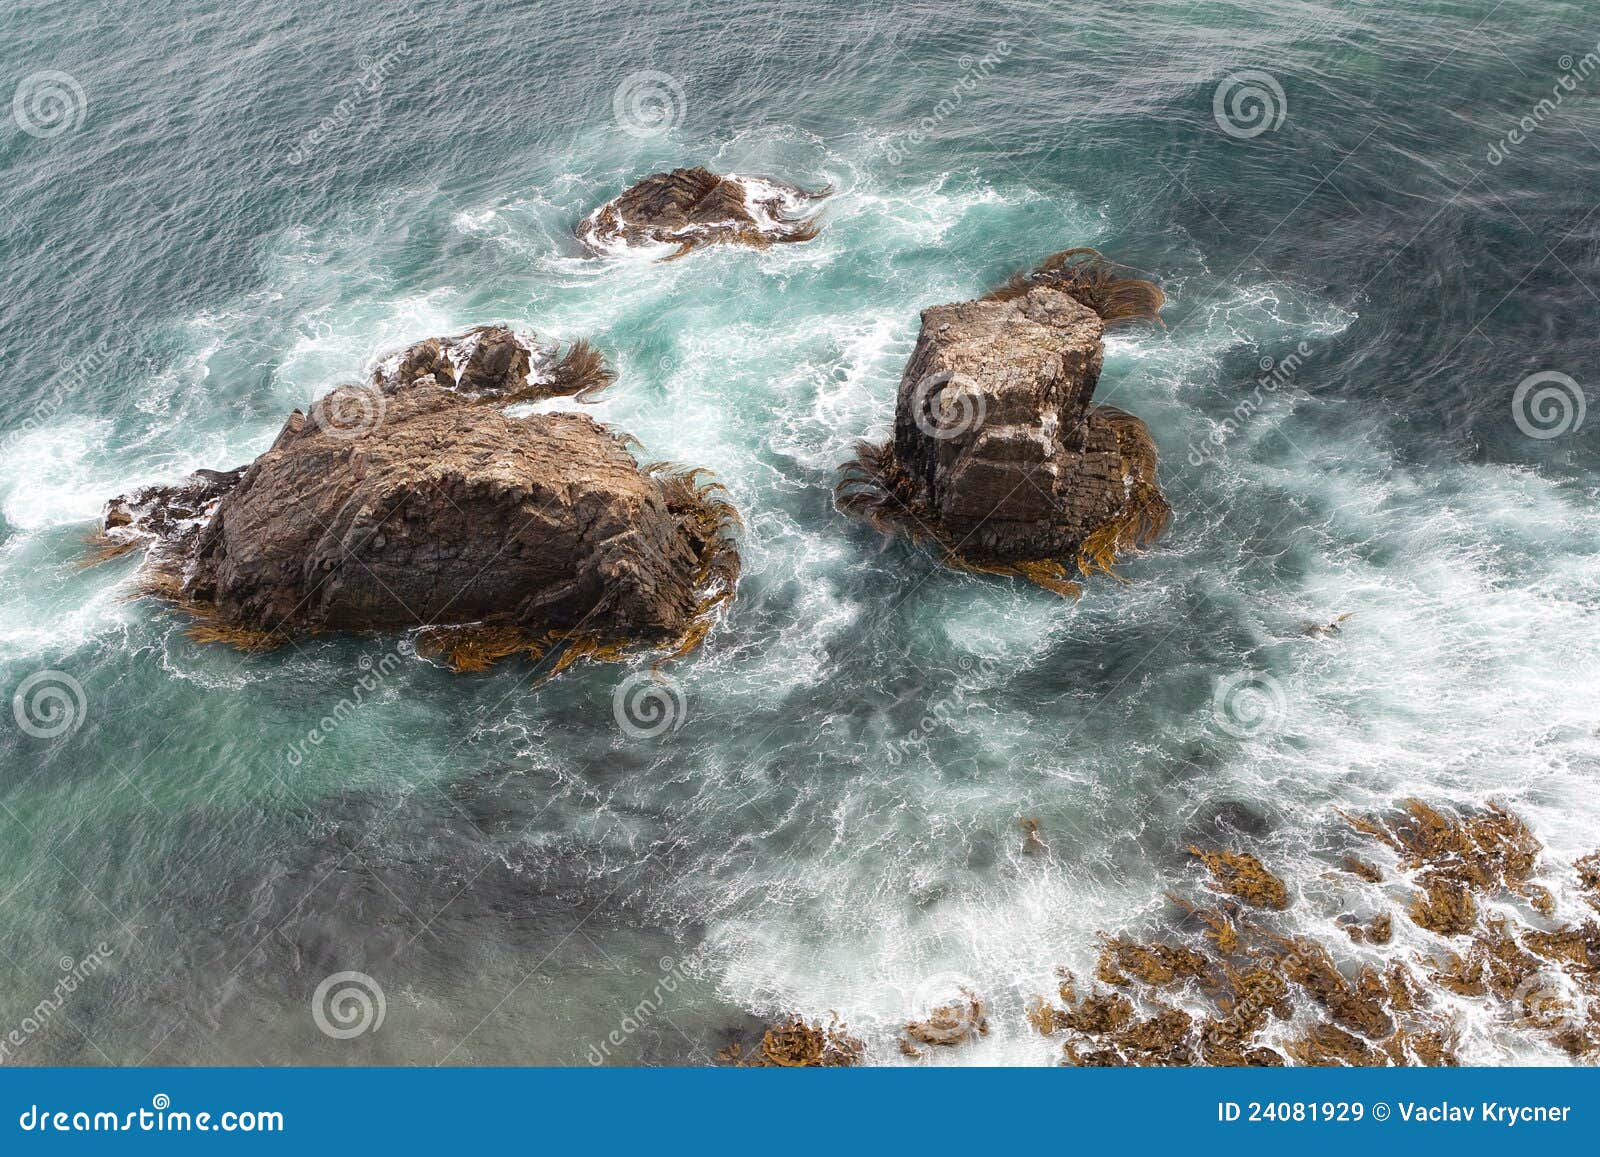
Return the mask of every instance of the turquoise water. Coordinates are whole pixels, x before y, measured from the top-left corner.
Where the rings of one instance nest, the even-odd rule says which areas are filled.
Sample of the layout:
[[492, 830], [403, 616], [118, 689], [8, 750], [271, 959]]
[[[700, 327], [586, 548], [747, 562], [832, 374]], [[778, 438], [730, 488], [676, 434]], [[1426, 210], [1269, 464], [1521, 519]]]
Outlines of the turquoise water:
[[[105, 961], [6, 1058], [28, 1063], [697, 1063], [765, 1017], [838, 1011], [887, 1064], [897, 1024], [965, 982], [989, 999], [994, 1033], [937, 1063], [1046, 1063], [1056, 1052], [1020, 1016], [1060, 966], [1092, 968], [1096, 930], [1157, 922], [1163, 889], [1195, 879], [1183, 846], [1213, 841], [1255, 849], [1297, 884], [1295, 921], [1329, 935], [1350, 894], [1323, 874], [1349, 841], [1333, 808], [1381, 807], [1399, 795], [1513, 804], [1561, 861], [1596, 847], [1600, 457], [1591, 423], [1538, 439], [1518, 426], [1515, 388], [1536, 371], [1594, 380], [1600, 233], [1593, 165], [1600, 118], [1587, 80], [1494, 164], [1490, 152], [1600, 40], [1600, 20], [1580, 3], [1142, 3], [1094, 13], [1043, 4], [515, 5], [28, 3], [14, 4], [0, 56], [5, 96], [50, 69], [65, 103], [0, 131], [5, 430], [0, 465], [0, 685], [9, 697], [40, 671], [80, 696], [61, 735], [0, 726], [0, 1029], [23, 1023], [72, 963]], [[597, 343], [621, 376], [595, 414], [639, 437], [646, 457], [710, 466], [746, 515], [745, 576], [736, 605], [702, 652], [673, 667], [672, 728], [647, 738], [619, 726], [613, 698], [644, 667], [580, 666], [537, 688], [529, 665], [455, 677], [414, 658], [400, 639], [313, 639], [262, 657], [194, 645], [174, 612], [129, 597], [135, 559], [80, 566], [101, 502], [131, 486], [242, 463], [266, 448], [285, 416], [403, 343], [489, 321]], [[1150, 423], [1176, 520], [1160, 547], [1072, 605], [1027, 586], [956, 573], [835, 513], [828, 490], [854, 438], [885, 433], [920, 307], [969, 297], [1055, 250], [1087, 243], [1148, 272], [1169, 291], [1165, 328], [1116, 331], [1099, 394]], [[713, 249], [672, 264], [586, 257], [571, 230], [590, 208], [650, 171], [687, 163], [835, 187], [818, 241], [761, 252]], [[320, 1032], [311, 1010], [318, 983], [341, 970], [366, 973], [386, 997], [382, 1027], [347, 1040]], [[1242, 70], [1269, 73], [1274, 127], [1218, 123], [1218, 86]], [[1462, 1052], [1478, 1063], [1560, 1059], [1488, 1022], [1468, 1021]], [[647, 69], [668, 123], [642, 124], [616, 92]], [[1039, 818], [1049, 857], [1023, 856], [1019, 818]], [[1355, 611], [1332, 640], [1301, 629]]]

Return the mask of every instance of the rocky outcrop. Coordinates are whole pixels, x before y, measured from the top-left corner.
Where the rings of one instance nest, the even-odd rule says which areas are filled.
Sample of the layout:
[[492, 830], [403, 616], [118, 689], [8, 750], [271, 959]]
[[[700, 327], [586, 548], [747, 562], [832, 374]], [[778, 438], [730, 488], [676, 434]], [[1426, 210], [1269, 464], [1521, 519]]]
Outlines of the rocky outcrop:
[[585, 401], [608, 386], [614, 378], [596, 349], [580, 339], [563, 350], [502, 326], [482, 326], [452, 337], [425, 339], [379, 361], [372, 375], [372, 383], [387, 395], [431, 377], [433, 384], [457, 391], [472, 400], [511, 403], [568, 395]]
[[893, 441], [880, 445], [863, 443], [843, 470], [838, 505], [880, 527], [936, 543], [954, 566], [1021, 575], [1063, 594], [1078, 593], [1071, 574], [1108, 570], [1116, 557], [1145, 546], [1163, 530], [1171, 514], [1156, 484], [1156, 450], [1144, 424], [1127, 412], [1091, 403], [1103, 364], [1103, 328], [1111, 322], [1154, 315], [1161, 294], [1151, 283], [1120, 278], [1097, 256], [1071, 250], [985, 298], [924, 310], [919, 339], [899, 385]]
[[[198, 637], [261, 646], [313, 631], [420, 631], [418, 650], [442, 655], [463, 670], [514, 652], [541, 654], [560, 643], [574, 656], [616, 657], [634, 645], [686, 650], [704, 638], [713, 609], [732, 594], [739, 568], [732, 510], [696, 471], [637, 465], [626, 438], [580, 413], [550, 412], [518, 418], [476, 398], [503, 400], [526, 394], [526, 365], [505, 342], [482, 340], [470, 350], [437, 342], [410, 347], [379, 385], [339, 387], [305, 413], [294, 411], [269, 449], [246, 468], [224, 474], [205, 471], [181, 485], [146, 489], [108, 504], [103, 533], [109, 543], [150, 546], [146, 588], [179, 603], [199, 620]], [[441, 357], [455, 368], [455, 386], [441, 385]]]
[[810, 205], [828, 195], [831, 190], [809, 191], [766, 177], [722, 176], [698, 167], [651, 175], [591, 213], [578, 227], [578, 238], [595, 253], [610, 254], [638, 247], [675, 247], [664, 259], [675, 259], [705, 245], [733, 243], [762, 248], [775, 244], [811, 240], [821, 228], [808, 214]]
[[153, 566], [176, 566], [193, 552], [194, 544], [224, 496], [235, 487], [247, 468], [239, 467], [229, 471], [199, 470], [180, 483], [146, 486], [108, 501], [102, 517], [101, 557], [109, 557], [142, 547], [151, 551]]

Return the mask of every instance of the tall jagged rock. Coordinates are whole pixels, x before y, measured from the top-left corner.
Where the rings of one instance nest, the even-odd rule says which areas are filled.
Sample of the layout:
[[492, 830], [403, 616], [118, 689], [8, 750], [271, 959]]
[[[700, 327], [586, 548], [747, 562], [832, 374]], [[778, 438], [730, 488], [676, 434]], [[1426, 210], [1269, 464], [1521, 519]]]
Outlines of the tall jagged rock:
[[982, 299], [929, 308], [922, 313], [920, 336], [899, 385], [892, 442], [859, 446], [856, 459], [846, 465], [839, 489], [840, 506], [879, 525], [938, 543], [951, 563], [976, 569], [1019, 573], [1063, 593], [1076, 593], [1069, 573], [1107, 569], [1116, 556], [1142, 547], [1162, 531], [1171, 514], [1156, 484], [1156, 450], [1143, 422], [1119, 409], [1091, 403], [1102, 368], [1104, 320], [1073, 286], [1035, 276]]

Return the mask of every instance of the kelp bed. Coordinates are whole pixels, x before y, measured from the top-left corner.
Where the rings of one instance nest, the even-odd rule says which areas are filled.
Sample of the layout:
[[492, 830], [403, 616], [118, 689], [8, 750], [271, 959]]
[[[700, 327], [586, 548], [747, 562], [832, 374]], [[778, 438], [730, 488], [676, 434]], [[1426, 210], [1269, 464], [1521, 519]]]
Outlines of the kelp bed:
[[773, 1025], [766, 1030], [758, 1046], [747, 1055], [740, 1043], [734, 1042], [718, 1052], [717, 1059], [721, 1063], [749, 1067], [842, 1067], [860, 1064], [865, 1050], [861, 1041], [851, 1036], [836, 1014], [828, 1024], [813, 1023], [797, 1016]]
[[[1558, 920], [1553, 895], [1534, 881], [1542, 847], [1517, 816], [1497, 805], [1472, 814], [1449, 814], [1418, 800], [1408, 800], [1390, 817], [1345, 816], [1354, 829], [1390, 848], [1412, 893], [1405, 915], [1436, 942], [1422, 951], [1342, 969], [1325, 943], [1276, 931], [1267, 914], [1290, 907], [1288, 888], [1251, 855], [1190, 849], [1207, 865], [1224, 899], [1206, 906], [1171, 897], [1187, 914], [1185, 935], [1147, 942], [1106, 935], [1094, 979], [1087, 988], [1063, 973], [1056, 1003], [1040, 1000], [1028, 1012], [1037, 1031], [1063, 1038], [1064, 1063], [1085, 1065], [1450, 1065], [1457, 1063], [1458, 1011], [1441, 993], [1481, 1002], [1515, 1029], [1541, 1036], [1578, 1061], [1593, 1061], [1600, 1053], [1595, 1003], [1600, 997], [1600, 924], [1587, 914], [1577, 922]], [[1393, 914], [1381, 909], [1367, 919], [1348, 914], [1338, 922], [1352, 941], [1376, 949], [1393, 942]], [[1577, 861], [1579, 887], [1588, 903], [1600, 912], [1600, 854]], [[1383, 870], [1352, 856], [1343, 865], [1352, 879], [1382, 897]], [[1505, 913], [1523, 907], [1528, 923]]]
[[[1378, 958], [1341, 967], [1328, 943], [1274, 926], [1293, 902], [1289, 886], [1249, 853], [1190, 848], [1210, 873], [1213, 894], [1201, 902], [1169, 896], [1184, 915], [1173, 933], [1153, 939], [1104, 934], [1095, 973], [1087, 984], [1063, 970], [1055, 999], [1035, 999], [1025, 1014], [1036, 1031], [1061, 1042], [1062, 1064], [1093, 1066], [1456, 1065], [1463, 1000], [1479, 1005], [1512, 1030], [1544, 1039], [1580, 1064], [1600, 1060], [1600, 852], [1575, 861], [1577, 893], [1592, 911], [1562, 920], [1553, 893], [1534, 881], [1542, 868], [1542, 847], [1518, 816], [1498, 805], [1452, 814], [1413, 798], [1387, 816], [1344, 816], [1353, 829], [1394, 854], [1395, 881], [1370, 859], [1346, 856], [1341, 872], [1372, 897], [1371, 915], [1346, 914], [1337, 921], [1348, 937]], [[737, 1044], [718, 1056], [724, 1063], [797, 1065], [862, 1063], [867, 1050], [835, 1017], [827, 1026], [793, 1018], [769, 1029], [756, 1057], [743, 1057]], [[980, 1038], [990, 1029], [983, 1001], [964, 988], [958, 1000], [904, 1026], [898, 1048], [910, 1058]], [[1388, 891], [1407, 889], [1405, 915], [1425, 936], [1422, 950], [1378, 952], [1394, 941], [1394, 914], [1383, 905]]]

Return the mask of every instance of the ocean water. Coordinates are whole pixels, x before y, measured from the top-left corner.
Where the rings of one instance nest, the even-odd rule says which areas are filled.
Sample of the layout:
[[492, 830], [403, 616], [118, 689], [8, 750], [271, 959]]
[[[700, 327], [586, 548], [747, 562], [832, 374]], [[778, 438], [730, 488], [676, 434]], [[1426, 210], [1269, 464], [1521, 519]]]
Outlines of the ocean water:
[[[898, 1023], [966, 984], [990, 1002], [991, 1035], [933, 1063], [1048, 1064], [1059, 1046], [1030, 1033], [1021, 1010], [1063, 967], [1092, 970], [1098, 929], [1159, 929], [1165, 889], [1198, 887], [1192, 841], [1252, 849], [1292, 881], [1298, 925], [1332, 937], [1354, 894], [1326, 871], [1354, 843], [1334, 809], [1381, 809], [1400, 796], [1514, 806], [1561, 864], [1600, 845], [1599, 443], [1576, 407], [1598, 375], [1600, 80], [1577, 75], [1600, 37], [1593, 7], [1559, 0], [1143, 2], [1103, 9], [1041, 3], [514, 4], [11, 2], [0, 57], [10, 116], [0, 128], [0, 438], [0, 691], [24, 700], [0, 725], [0, 1032], [29, 1023], [14, 1063], [704, 1063], [732, 1037], [787, 1012], [842, 1016], [886, 1064]], [[133, 486], [245, 462], [267, 446], [285, 417], [401, 344], [494, 321], [599, 345], [621, 376], [594, 414], [639, 437], [644, 455], [712, 468], [745, 515], [745, 579], [709, 644], [652, 686], [638, 666], [581, 665], [544, 684], [527, 663], [456, 677], [414, 658], [400, 638], [315, 638], [263, 656], [192, 644], [177, 613], [130, 597], [136, 559], [82, 565], [102, 501]], [[1150, 423], [1175, 521], [1159, 547], [1071, 604], [1022, 584], [955, 573], [835, 512], [829, 489], [855, 438], [885, 434], [921, 307], [969, 297], [1067, 245], [1093, 245], [1162, 282], [1166, 325], [1115, 331], [1099, 394]], [[591, 208], [651, 171], [690, 163], [834, 188], [817, 241], [759, 252], [718, 248], [669, 264], [585, 255], [572, 230]], [[340, 972], [360, 972], [383, 1021], [347, 1040], [318, 1028], [317, 987]], [[1464, 1012], [1463, 1056], [1474, 1063], [1559, 1062], [1545, 1047]], [[615, 706], [644, 688], [667, 715], [654, 736]], [[35, 1007], [90, 957], [93, 973], [45, 1018]], [[1544, 403], [1516, 390], [1532, 374], [1565, 374]], [[1024, 856], [1021, 818], [1037, 818], [1050, 855]], [[1336, 638], [1302, 632], [1353, 611]]]

